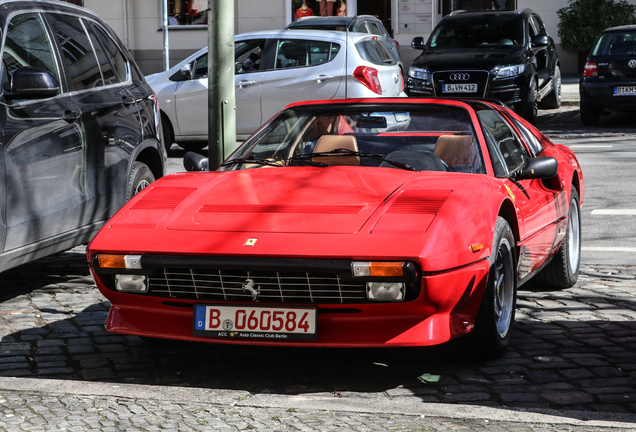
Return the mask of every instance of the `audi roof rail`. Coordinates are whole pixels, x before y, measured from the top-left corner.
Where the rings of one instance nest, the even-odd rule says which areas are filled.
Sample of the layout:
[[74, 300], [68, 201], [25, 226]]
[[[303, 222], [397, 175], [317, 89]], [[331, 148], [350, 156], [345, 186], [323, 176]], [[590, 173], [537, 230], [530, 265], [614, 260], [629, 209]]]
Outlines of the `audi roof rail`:
[[469, 11], [466, 10], [456, 10], [452, 11], [449, 15], [449, 16], [453, 16], [457, 15], [461, 13], [465, 13]]

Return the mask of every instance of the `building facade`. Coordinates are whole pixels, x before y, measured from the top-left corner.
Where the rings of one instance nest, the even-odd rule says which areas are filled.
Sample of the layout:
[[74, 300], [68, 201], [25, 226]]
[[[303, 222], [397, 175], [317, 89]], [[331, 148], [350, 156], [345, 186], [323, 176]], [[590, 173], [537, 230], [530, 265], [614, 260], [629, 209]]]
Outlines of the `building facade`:
[[[369, 14], [378, 16], [398, 43], [405, 67], [409, 66], [412, 61], [420, 52], [411, 48], [412, 38], [422, 36], [426, 39], [440, 19], [455, 10], [515, 9], [530, 8], [541, 16], [550, 35], [554, 38], [564, 73], [576, 73], [576, 54], [562, 52], [559, 45], [557, 10], [568, 5], [569, 0], [259, 0], [234, 0], [235, 24], [236, 33], [260, 30], [281, 29], [299, 16], [341, 14], [352, 16], [356, 14]], [[81, 3], [96, 13], [110, 25], [130, 49], [145, 74], [154, 73], [163, 70], [162, 0], [70, 0], [74, 3]], [[174, 65], [189, 55], [207, 44], [208, 3], [215, 0], [167, 0], [168, 34], [170, 65]], [[629, 0], [630, 3], [636, 4], [636, 0]]]

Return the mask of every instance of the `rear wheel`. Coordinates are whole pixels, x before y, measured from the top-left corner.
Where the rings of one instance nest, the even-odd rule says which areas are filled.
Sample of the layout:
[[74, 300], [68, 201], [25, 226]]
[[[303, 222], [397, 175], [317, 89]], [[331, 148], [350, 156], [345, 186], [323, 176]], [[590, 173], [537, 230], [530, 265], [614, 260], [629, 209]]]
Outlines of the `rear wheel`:
[[541, 104], [541, 108], [548, 109], [555, 109], [561, 107], [562, 97], [562, 80], [561, 76], [560, 67], [556, 65], [552, 83], [552, 89], [550, 93], [542, 100]]
[[501, 356], [508, 347], [511, 337], [515, 314], [516, 300], [515, 243], [511, 228], [505, 219], [498, 217], [493, 240], [493, 252], [490, 258], [491, 264], [488, 276], [487, 284], [476, 319], [473, 333], [468, 335], [472, 353], [483, 359], [495, 358]]
[[133, 164], [129, 178], [126, 194], [126, 201], [130, 200], [135, 195], [155, 181], [155, 177], [149, 167], [144, 163], [136, 161]]
[[532, 285], [545, 290], [570, 288], [577, 282], [580, 264], [581, 248], [580, 213], [578, 192], [573, 188], [571, 194], [567, 229], [565, 237], [558, 251], [553, 257], [548, 265], [541, 270], [532, 280]]
[[601, 112], [600, 108], [591, 107], [588, 102], [581, 100], [580, 105], [580, 114], [582, 123], [587, 126], [593, 126], [598, 125], [600, 120]]

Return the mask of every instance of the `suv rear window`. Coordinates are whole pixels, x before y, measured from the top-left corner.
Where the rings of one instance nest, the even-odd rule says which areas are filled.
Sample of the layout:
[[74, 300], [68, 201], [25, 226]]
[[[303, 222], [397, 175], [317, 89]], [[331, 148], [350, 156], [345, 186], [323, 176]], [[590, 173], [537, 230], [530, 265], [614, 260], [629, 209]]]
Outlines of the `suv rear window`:
[[636, 32], [612, 32], [601, 35], [598, 41], [592, 52], [592, 55], [627, 55], [636, 54]]
[[357, 50], [363, 59], [377, 65], [392, 65], [396, 63], [388, 51], [378, 39], [366, 39], [355, 44]]
[[496, 46], [519, 45], [523, 44], [523, 20], [517, 17], [506, 19], [502, 17], [489, 17], [482, 19], [472, 16], [470, 20], [461, 19], [442, 21], [431, 36], [430, 41], [430, 46], [436, 48], [466, 48], [484, 46]]

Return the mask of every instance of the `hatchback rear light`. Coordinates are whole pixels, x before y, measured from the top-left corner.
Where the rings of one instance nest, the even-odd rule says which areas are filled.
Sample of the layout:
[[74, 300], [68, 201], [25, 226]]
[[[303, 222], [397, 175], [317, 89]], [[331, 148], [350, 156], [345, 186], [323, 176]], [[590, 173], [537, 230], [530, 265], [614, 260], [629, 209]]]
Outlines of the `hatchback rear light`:
[[398, 49], [400, 46], [400, 45], [398, 41], [394, 39], [393, 39]]
[[597, 65], [595, 62], [591, 62], [587, 61], [584, 67], [583, 76], [586, 77], [598, 77], [598, 70]]
[[378, 70], [372, 67], [366, 66], [358, 66], [353, 73], [354, 78], [355, 78], [366, 87], [368, 88], [377, 94], [382, 95], [382, 87], [380, 81], [378, 77]]

